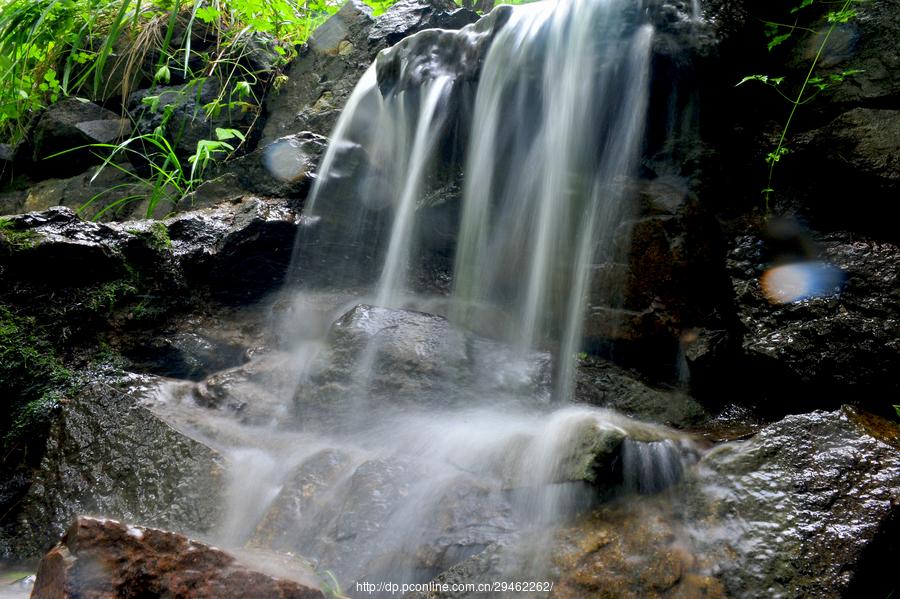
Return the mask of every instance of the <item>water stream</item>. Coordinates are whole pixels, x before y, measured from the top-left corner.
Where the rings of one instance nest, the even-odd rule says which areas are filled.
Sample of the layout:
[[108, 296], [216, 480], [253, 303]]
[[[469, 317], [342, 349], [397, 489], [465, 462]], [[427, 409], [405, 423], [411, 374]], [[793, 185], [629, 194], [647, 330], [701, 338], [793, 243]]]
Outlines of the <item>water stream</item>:
[[[633, 0], [569, 0], [500, 8], [463, 31], [424, 31], [383, 52], [359, 82], [334, 131], [305, 212], [308, 224], [298, 240], [291, 285], [283, 292], [293, 308], [272, 321], [285, 344], [244, 369], [242, 383], [228, 387], [225, 407], [198, 415], [195, 391], [174, 383], [161, 389], [157, 407], [184, 431], [226, 454], [230, 462], [228, 503], [218, 541], [228, 546], [258, 545], [305, 556], [346, 584], [362, 580], [423, 582], [479, 551], [529, 530], [547, 529], [584, 507], [617, 493], [655, 493], [679, 481], [692, 442], [665, 427], [637, 422], [607, 410], [569, 404], [587, 301], [616, 304], [621, 282], [607, 276], [600, 286], [591, 277], [602, 265], [621, 261], [629, 241], [624, 221], [633, 212], [630, 191], [642, 146], [648, 101], [653, 30]], [[546, 549], [532, 541], [530, 560], [538, 565]]]

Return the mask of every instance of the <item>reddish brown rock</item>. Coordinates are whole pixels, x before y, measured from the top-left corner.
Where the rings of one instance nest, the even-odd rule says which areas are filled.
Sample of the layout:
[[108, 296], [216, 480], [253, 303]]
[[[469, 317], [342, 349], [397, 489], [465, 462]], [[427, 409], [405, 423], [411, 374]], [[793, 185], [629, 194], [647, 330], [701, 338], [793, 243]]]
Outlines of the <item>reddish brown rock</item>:
[[225, 599], [232, 598], [325, 599], [322, 591], [291, 581], [272, 577], [246, 568], [227, 553], [171, 532], [123, 524], [113, 520], [78, 517], [58, 545], [45, 555], [39, 567], [32, 599], [107, 599], [131, 597], [194, 598]]

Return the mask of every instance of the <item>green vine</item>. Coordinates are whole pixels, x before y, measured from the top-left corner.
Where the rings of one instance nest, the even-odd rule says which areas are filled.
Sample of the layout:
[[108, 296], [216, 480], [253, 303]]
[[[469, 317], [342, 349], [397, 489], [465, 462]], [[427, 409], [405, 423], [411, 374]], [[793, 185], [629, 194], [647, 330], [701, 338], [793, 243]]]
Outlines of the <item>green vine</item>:
[[[737, 85], [752, 81], [763, 83], [772, 87], [791, 104], [791, 109], [780, 133], [777, 144], [766, 156], [768, 171], [766, 187], [760, 191], [764, 195], [766, 212], [770, 213], [770, 199], [775, 190], [773, 184], [776, 165], [790, 151], [786, 143], [789, 130], [799, 107], [808, 103], [824, 91], [841, 83], [846, 79], [863, 71], [850, 69], [830, 74], [826, 77], [814, 75], [829, 40], [838, 25], [847, 23], [857, 16], [856, 10], [852, 8], [852, 4], [865, 0], [842, 0], [839, 10], [829, 10], [825, 16], [828, 26], [798, 90], [795, 95], [788, 95], [779, 89], [785, 78], [759, 74], [746, 76]], [[769, 36], [768, 50], [770, 51], [790, 39], [796, 30], [817, 33], [814, 29], [799, 26], [797, 21], [793, 24], [765, 21], [767, 38]], [[790, 11], [792, 15], [814, 4], [817, 0], [804, 0]]]

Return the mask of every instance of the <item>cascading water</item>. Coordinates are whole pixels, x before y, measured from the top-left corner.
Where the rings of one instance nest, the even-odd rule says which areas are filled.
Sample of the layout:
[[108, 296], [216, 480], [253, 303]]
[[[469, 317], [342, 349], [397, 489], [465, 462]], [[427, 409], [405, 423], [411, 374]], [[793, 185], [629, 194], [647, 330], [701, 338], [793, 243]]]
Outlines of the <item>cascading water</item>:
[[[229, 505], [219, 540], [231, 546], [249, 543], [302, 554], [347, 582], [376, 578], [420, 583], [475, 553], [529, 529], [548, 527], [615, 488], [651, 493], [679, 481], [684, 439], [664, 427], [639, 423], [603, 409], [558, 405], [572, 397], [575, 362], [587, 300], [615, 304], [617, 285], [592, 283], [592, 273], [606, 263], [620, 260], [627, 243], [630, 184], [640, 156], [649, 95], [652, 28], [635, 0], [572, 0], [498, 9], [463, 31], [424, 31], [383, 52], [360, 80], [337, 124], [305, 212], [307, 225], [299, 238], [294, 259], [293, 312], [275, 325], [289, 336], [280, 357], [271, 355], [237, 392], [232, 411], [199, 420], [178, 386], [164, 389], [159, 406], [186, 431], [229, 456], [232, 467]], [[541, 543], [533, 541], [526, 562], [543, 569]]]

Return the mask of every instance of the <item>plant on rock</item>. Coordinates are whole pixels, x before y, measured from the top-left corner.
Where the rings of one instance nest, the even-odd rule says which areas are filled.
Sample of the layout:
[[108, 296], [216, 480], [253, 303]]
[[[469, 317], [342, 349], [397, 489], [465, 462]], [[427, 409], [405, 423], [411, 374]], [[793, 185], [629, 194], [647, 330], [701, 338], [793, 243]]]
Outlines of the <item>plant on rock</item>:
[[[787, 142], [789, 132], [797, 111], [802, 106], [814, 100], [818, 95], [861, 71], [850, 69], [824, 75], [818, 75], [817, 70], [830, 38], [838, 26], [847, 23], [856, 17], [857, 13], [852, 5], [866, 0], [841, 0], [838, 8], [828, 10], [825, 15], [826, 29], [822, 32], [806, 27], [798, 26], [799, 19], [792, 24], [767, 21], [765, 32], [769, 39], [768, 46], [769, 51], [789, 40], [798, 31], [819, 35], [814, 56], [809, 64], [805, 77], [795, 91], [786, 93], [782, 91], [786, 78], [760, 74], [746, 76], [737, 85], [741, 85], [747, 82], [758, 82], [770, 86], [789, 103], [791, 107], [787, 118], [781, 127], [778, 139], [774, 147], [767, 154], [765, 159], [768, 169], [766, 187], [761, 191], [765, 200], [766, 213], [770, 211], [770, 199], [775, 190], [773, 184], [776, 165], [790, 152]], [[816, 4], [817, 0], [801, 0], [800, 4], [791, 9], [791, 14], [796, 14]]]

